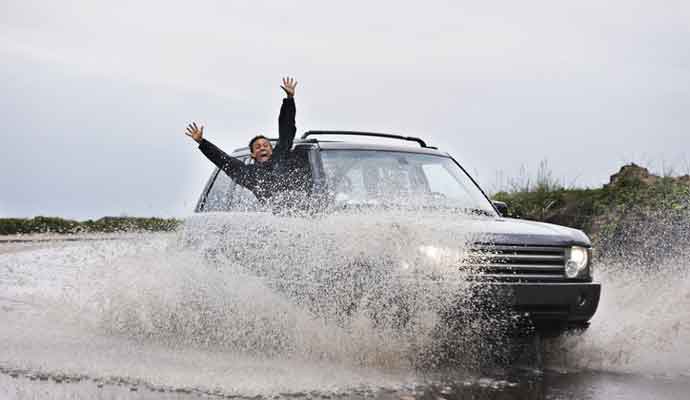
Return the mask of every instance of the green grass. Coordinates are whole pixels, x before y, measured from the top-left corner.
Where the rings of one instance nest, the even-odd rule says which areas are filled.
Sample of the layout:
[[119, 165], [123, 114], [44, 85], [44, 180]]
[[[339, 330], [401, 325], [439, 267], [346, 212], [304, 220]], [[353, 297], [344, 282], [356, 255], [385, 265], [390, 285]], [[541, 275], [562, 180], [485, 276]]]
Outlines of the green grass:
[[600, 188], [589, 189], [577, 188], [565, 188], [552, 182], [541, 182], [536, 179], [537, 184], [512, 190], [505, 190], [492, 195], [493, 199], [508, 203], [508, 216], [557, 224], [580, 229], [589, 234], [596, 246], [610, 251], [639, 251], [656, 250], [687, 236], [690, 229], [690, 187], [688, 179], [666, 176], [660, 177], [649, 174], [642, 168], [633, 165], [622, 168], [615, 180]]
[[46, 217], [40, 216], [31, 219], [15, 218], [0, 218], [0, 235], [48, 233], [68, 234], [81, 233], [104, 233], [127, 232], [151, 232], [172, 231], [178, 227], [181, 221], [176, 219], [121, 217], [105, 217], [97, 220], [77, 221], [64, 219], [56, 217]]

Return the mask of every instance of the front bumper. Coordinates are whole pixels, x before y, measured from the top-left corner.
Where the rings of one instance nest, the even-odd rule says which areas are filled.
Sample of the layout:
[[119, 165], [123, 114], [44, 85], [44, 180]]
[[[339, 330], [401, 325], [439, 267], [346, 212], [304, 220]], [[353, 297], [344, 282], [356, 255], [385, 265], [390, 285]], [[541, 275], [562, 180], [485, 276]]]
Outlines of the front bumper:
[[494, 282], [478, 284], [483, 296], [488, 295], [503, 302], [521, 315], [527, 317], [537, 325], [550, 324], [572, 326], [585, 326], [597, 309], [600, 297], [601, 285], [597, 283], [573, 283], [569, 282], [539, 283], [499, 283]]

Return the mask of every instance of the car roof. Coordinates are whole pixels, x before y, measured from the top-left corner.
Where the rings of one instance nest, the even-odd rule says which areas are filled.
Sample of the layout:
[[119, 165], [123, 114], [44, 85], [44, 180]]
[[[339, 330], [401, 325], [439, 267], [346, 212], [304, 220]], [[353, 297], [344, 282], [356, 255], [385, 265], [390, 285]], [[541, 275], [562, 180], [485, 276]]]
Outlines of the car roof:
[[[328, 140], [319, 140], [311, 138], [304, 140], [294, 140], [294, 147], [311, 147], [315, 146], [322, 150], [352, 150], [375, 151], [391, 151], [433, 155], [445, 157], [451, 157], [446, 153], [431, 147], [423, 147], [411, 145], [402, 146], [379, 143], [375, 143], [377, 144], [346, 141]], [[233, 150], [232, 156], [244, 156], [250, 153], [248, 146]], [[269, 139], [275, 147], [277, 139]]]
[[316, 143], [318, 147], [324, 150], [358, 150], [391, 151], [426, 154], [448, 157], [448, 154], [433, 148], [415, 146], [411, 145], [407, 146], [400, 146], [384, 144], [377, 144], [342, 141], [318, 141], [308, 140], [300, 143]]

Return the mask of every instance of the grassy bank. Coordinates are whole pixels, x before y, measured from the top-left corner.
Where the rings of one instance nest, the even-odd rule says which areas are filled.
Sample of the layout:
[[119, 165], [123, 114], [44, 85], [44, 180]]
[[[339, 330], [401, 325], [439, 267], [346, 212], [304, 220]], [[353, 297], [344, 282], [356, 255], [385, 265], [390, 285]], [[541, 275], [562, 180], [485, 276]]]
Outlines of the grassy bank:
[[600, 188], [590, 189], [563, 188], [552, 180], [537, 180], [533, 186], [518, 190], [502, 191], [494, 194], [493, 198], [509, 204], [509, 216], [558, 224], [581, 229], [591, 236], [595, 244], [604, 252], [615, 252], [638, 253], [641, 258], [671, 248], [674, 243], [690, 240], [690, 176], [662, 177], [650, 174], [648, 170], [631, 163], [621, 168], [619, 172], [611, 176], [609, 183]]
[[537, 181], [533, 186], [517, 190], [497, 192], [492, 198], [509, 203], [509, 216], [558, 224], [577, 228], [591, 234], [600, 232], [620, 220], [632, 214], [642, 213], [646, 214], [662, 211], [670, 213], [688, 210], [690, 195], [690, 177], [686, 175], [681, 177], [661, 177], [651, 174], [644, 168], [632, 164], [623, 167], [617, 174], [612, 175], [609, 183], [601, 188], [591, 189], [564, 188], [552, 181]]
[[31, 219], [13, 218], [0, 218], [0, 235], [51, 233], [67, 234], [82, 233], [105, 233], [128, 232], [152, 232], [173, 231], [182, 221], [175, 219], [122, 217], [106, 217], [96, 220], [76, 221], [53, 217], [44, 217], [40, 216]]

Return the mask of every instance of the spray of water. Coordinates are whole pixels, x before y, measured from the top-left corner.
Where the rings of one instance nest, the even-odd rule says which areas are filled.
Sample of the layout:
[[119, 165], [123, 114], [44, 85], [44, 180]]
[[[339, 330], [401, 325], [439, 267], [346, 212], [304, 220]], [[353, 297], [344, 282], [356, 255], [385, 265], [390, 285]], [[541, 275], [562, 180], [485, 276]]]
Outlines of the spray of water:
[[[481, 218], [464, 218], [436, 215], [378, 213], [305, 218], [255, 214], [193, 216], [175, 235], [140, 235], [127, 240], [85, 242], [35, 249], [27, 248], [0, 255], [0, 302], [5, 323], [0, 326], [0, 367], [99, 377], [118, 376], [162, 386], [203, 388], [244, 395], [313, 390], [323, 393], [358, 387], [393, 387], [417, 381], [421, 370], [448, 364], [471, 366], [506, 347], [501, 339], [511, 315], [501, 312], [500, 299], [476, 300], [482, 293], [471, 289], [458, 262], [470, 242], [481, 241]], [[633, 251], [619, 250], [598, 261], [598, 279], [604, 284], [600, 308], [587, 333], [547, 341], [547, 365], [551, 368], [583, 368], [644, 373], [689, 374], [690, 300], [689, 251], [684, 243], [674, 243], [668, 257], [659, 257], [653, 265]]]
[[686, 211], [646, 213], [623, 221], [615, 233], [602, 242], [602, 256], [596, 261], [597, 275], [602, 284], [602, 296], [598, 310], [588, 331], [582, 335], [566, 336], [547, 343], [547, 353], [550, 366], [557, 368], [582, 368], [620, 372], [675, 376], [690, 376], [690, 280], [690, 216]]
[[460, 222], [403, 215], [335, 216], [313, 219], [279, 217], [268, 214], [260, 217], [249, 215], [205, 216], [190, 221], [177, 239], [165, 247], [126, 257], [114, 258], [82, 277], [78, 298], [70, 297], [71, 302], [79, 304], [79, 314], [91, 316], [94, 324], [108, 333], [178, 345], [210, 346], [261, 357], [287, 357], [393, 367], [410, 366], [417, 354], [439, 338], [439, 312], [447, 308], [450, 301], [457, 301], [466, 284], [457, 266], [462, 250], [472, 238]]
[[[12, 299], [5, 312], [12, 322], [0, 328], [2, 365], [35, 370], [83, 373], [94, 376], [126, 376], [174, 386], [186, 384], [196, 387], [220, 384], [224, 392], [265, 393], [311, 389], [327, 390], [364, 384], [389, 386], [413, 381], [420, 365], [434, 364], [450, 331], [446, 316], [469, 296], [459, 261], [467, 244], [480, 239], [467, 225], [482, 221], [438, 215], [374, 213], [310, 218], [296, 218], [262, 214], [206, 215], [190, 218], [180, 232], [171, 236], [141, 236], [128, 240], [81, 243], [3, 255], [3, 292]], [[468, 324], [464, 333], [480, 337], [485, 324]], [[227, 371], [229, 363], [241, 370]]]

